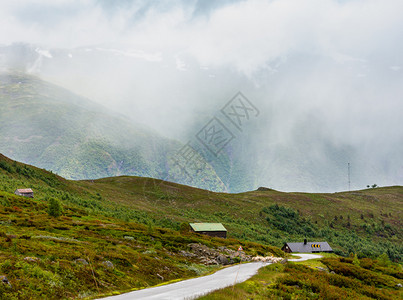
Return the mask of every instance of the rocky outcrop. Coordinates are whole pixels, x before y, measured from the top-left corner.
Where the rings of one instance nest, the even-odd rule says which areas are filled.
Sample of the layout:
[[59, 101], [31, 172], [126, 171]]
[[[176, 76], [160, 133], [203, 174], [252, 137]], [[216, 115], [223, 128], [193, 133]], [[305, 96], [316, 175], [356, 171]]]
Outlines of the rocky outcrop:
[[193, 243], [188, 245], [191, 251], [185, 251], [183, 250], [180, 252], [182, 256], [198, 259], [200, 263], [207, 265], [227, 265], [242, 262], [257, 261], [277, 263], [280, 262], [284, 259], [271, 256], [269, 257], [260, 257], [262, 256], [253, 257], [244, 253], [243, 251], [236, 251], [223, 246], [216, 248], [210, 248], [205, 245], [197, 243]]

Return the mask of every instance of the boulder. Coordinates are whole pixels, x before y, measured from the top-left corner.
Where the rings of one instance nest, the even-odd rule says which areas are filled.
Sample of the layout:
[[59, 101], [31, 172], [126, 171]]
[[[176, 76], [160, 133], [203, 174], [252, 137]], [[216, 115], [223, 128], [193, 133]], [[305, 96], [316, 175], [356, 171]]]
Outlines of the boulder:
[[8, 279], [5, 275], [0, 275], [0, 281], [4, 284], [10, 287], [10, 288], [12, 287], [11, 284]]
[[114, 268], [114, 264], [110, 261], [103, 261], [102, 264], [103, 265], [107, 268], [109, 269], [113, 269]]
[[286, 258], [283, 259], [279, 262], [282, 264], [286, 264], [288, 261], [288, 259]]
[[84, 265], [88, 265], [88, 262], [84, 259], [81, 258], [77, 259], [73, 262], [78, 263]]
[[8, 278], [4, 275], [1, 275], [0, 278], [1, 282], [6, 283], [4, 284], [9, 284]]
[[227, 257], [223, 255], [219, 255], [216, 259], [219, 264], [224, 265], [228, 265], [229, 263], [229, 261]]
[[36, 262], [40, 260], [39, 258], [35, 257], [26, 257], [25, 256], [24, 261], [31, 262]]

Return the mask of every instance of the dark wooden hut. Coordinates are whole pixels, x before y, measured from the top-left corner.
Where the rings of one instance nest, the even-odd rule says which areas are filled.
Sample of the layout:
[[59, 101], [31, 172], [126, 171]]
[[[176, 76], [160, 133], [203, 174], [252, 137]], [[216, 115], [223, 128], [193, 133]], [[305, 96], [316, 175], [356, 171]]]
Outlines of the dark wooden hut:
[[32, 189], [28, 188], [24, 189], [16, 189], [14, 193], [16, 195], [32, 198], [34, 198], [34, 193]]
[[333, 250], [327, 242], [309, 242], [305, 239], [303, 243], [285, 243], [284, 245], [281, 249], [285, 252], [290, 253], [294, 252], [303, 253], [307, 253], [328, 252], [333, 252]]

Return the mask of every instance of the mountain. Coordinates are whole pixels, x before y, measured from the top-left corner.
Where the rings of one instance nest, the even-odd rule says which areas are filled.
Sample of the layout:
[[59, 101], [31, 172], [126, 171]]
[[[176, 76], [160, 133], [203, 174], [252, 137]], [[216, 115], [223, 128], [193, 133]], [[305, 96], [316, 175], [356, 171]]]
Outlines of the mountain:
[[[151, 52], [141, 46], [104, 44], [70, 49], [53, 48], [39, 45], [17, 43], [0, 46], [0, 70], [13, 70], [36, 75], [40, 78], [114, 109], [125, 116], [125, 123], [138, 134], [145, 128], [133, 123], [133, 120], [156, 129], [158, 134], [149, 131], [143, 135], [156, 138], [151, 142], [145, 141], [134, 145], [145, 152], [136, 152], [131, 159], [114, 156], [116, 145], [101, 158], [102, 171], [95, 163], [86, 169], [84, 162], [90, 155], [71, 151], [72, 165], [65, 168], [57, 165], [65, 159], [52, 160], [49, 164], [26, 159], [23, 155], [15, 156], [7, 147], [0, 150], [17, 159], [51, 169], [69, 178], [95, 178], [123, 174], [150, 176], [215, 191], [242, 192], [264, 186], [284, 191], [310, 191], [331, 192], [349, 189], [348, 163], [350, 163], [350, 189], [361, 189], [374, 184], [381, 186], [401, 185], [403, 181], [403, 144], [400, 102], [402, 72], [395, 72], [384, 66], [370, 64], [371, 72], [364, 77], [355, 75], [362, 73], [362, 63], [351, 61], [341, 62], [335, 58], [312, 55], [294, 54], [279, 62], [270, 73], [264, 72], [248, 77], [226, 67], [202, 66], [195, 58], [169, 51]], [[175, 165], [164, 158], [170, 154], [166, 136], [186, 143], [190, 141], [210, 170], [200, 174], [191, 179], [177, 167], [174, 175], [166, 173]], [[219, 119], [234, 137], [216, 156], [197, 140], [197, 135], [213, 117]], [[221, 111], [238, 91], [242, 92], [259, 111], [258, 115], [252, 114], [248, 118], [242, 117], [242, 128], [236, 128]], [[107, 123], [106, 127], [111, 128], [109, 133], [102, 129], [85, 133], [90, 126], [79, 129], [86, 138], [94, 134], [99, 138], [95, 145], [86, 145], [95, 153], [103, 155], [104, 151], [99, 151], [99, 144], [110, 145], [110, 136], [116, 135], [115, 127]], [[118, 138], [118, 148], [128, 142]], [[374, 90], [374, 83], [381, 83], [382, 89]], [[162, 146], [168, 151], [161, 154], [157, 152]], [[120, 167], [122, 161], [135, 167], [124, 166]], [[93, 127], [104, 126], [96, 121]], [[89, 111], [95, 109], [96, 115], [99, 108], [91, 107]], [[69, 152], [73, 148], [66, 143]], [[178, 150], [183, 144], [176, 143]], [[71, 126], [67, 119], [64, 124]], [[107, 160], [112, 153], [113, 159]], [[106, 135], [105, 144], [102, 135]]]
[[201, 169], [197, 178], [192, 179], [190, 183], [188, 178], [180, 177], [181, 170], [175, 167], [175, 163], [172, 159], [183, 146], [179, 142], [165, 138], [153, 131], [131, 121], [121, 115], [109, 111], [85, 98], [79, 96], [53, 84], [43, 81], [37, 77], [17, 72], [0, 74], [0, 119], [2, 125], [0, 129], [0, 151], [12, 158], [50, 170], [69, 179], [88, 179], [120, 175], [133, 175], [160, 178], [175, 177], [181, 182], [191, 184], [213, 190], [223, 191], [225, 187], [213, 169], [205, 162], [205, 168]]

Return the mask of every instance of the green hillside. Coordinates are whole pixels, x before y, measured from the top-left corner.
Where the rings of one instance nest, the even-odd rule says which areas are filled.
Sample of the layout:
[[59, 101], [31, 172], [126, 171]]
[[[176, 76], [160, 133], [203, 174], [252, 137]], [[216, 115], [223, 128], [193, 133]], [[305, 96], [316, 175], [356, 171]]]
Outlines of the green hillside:
[[[153, 218], [151, 214], [127, 209], [101, 199], [97, 191], [88, 193], [78, 182], [69, 181], [44, 170], [18, 163], [0, 155], [0, 275], [3, 282], [0, 286], [0, 299], [59, 299], [94, 298], [104, 295], [151, 286], [174, 280], [199, 276], [215, 270], [220, 266], [203, 264], [198, 257], [182, 255], [189, 252], [189, 243], [199, 243], [211, 248], [224, 247], [235, 251], [241, 243], [246, 249], [246, 255], [284, 255], [280, 249], [246, 241], [212, 238], [189, 233], [184, 226], [181, 232], [155, 225], [164, 223]], [[15, 187], [32, 187], [36, 193], [34, 199], [17, 196], [12, 193]], [[56, 207], [61, 207], [61, 215], [57, 216]]]
[[89, 212], [117, 218], [128, 221], [134, 221], [179, 230], [182, 222], [222, 222], [228, 230], [229, 237], [242, 239], [280, 247], [286, 242], [301, 241], [306, 238], [312, 241], [328, 241], [338, 254], [345, 255], [356, 253], [361, 257], [365, 256], [374, 257], [387, 253], [392, 260], [401, 261], [403, 251], [401, 242], [402, 236], [402, 215], [403, 187], [396, 186], [330, 194], [287, 193], [262, 188], [256, 191], [238, 194], [217, 193], [153, 179], [147, 178], [125, 176], [83, 181], [68, 181], [44, 171], [9, 161], [3, 156], [0, 171], [1, 179], [0, 190], [11, 193], [18, 187], [32, 187], [36, 192], [38, 199], [45, 199], [51, 195], [70, 205], [77, 205]]
[[[14, 159], [50, 170], [66, 178], [72, 179], [97, 178], [121, 175], [132, 175], [158, 178], [177, 177], [184, 183], [219, 191], [223, 191], [225, 187], [211, 166], [207, 162], [205, 168], [201, 169], [199, 176], [192, 181], [187, 178], [179, 178], [181, 170], [175, 167], [172, 156], [183, 146], [178, 142], [164, 138], [149, 129], [143, 127], [86, 99], [55, 85], [46, 82], [36, 77], [17, 72], [0, 74], [0, 152]], [[210, 178], [206, 182], [203, 178]]]

